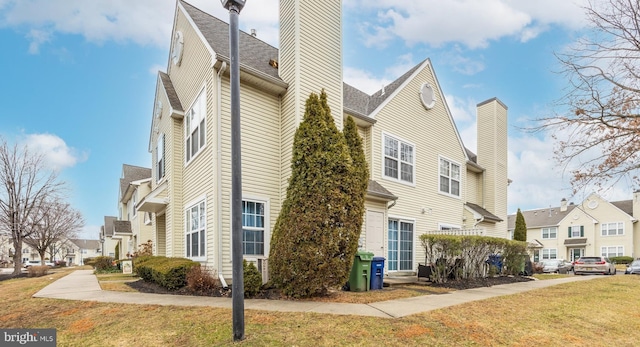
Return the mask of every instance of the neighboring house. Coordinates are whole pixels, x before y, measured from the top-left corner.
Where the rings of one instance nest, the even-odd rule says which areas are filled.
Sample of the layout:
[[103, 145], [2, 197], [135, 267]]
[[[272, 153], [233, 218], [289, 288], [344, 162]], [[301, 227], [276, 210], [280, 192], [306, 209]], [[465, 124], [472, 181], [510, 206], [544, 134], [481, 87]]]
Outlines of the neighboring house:
[[147, 168], [123, 164], [122, 173], [120, 180], [120, 186], [118, 208], [119, 216], [118, 220], [114, 222], [114, 234], [111, 238], [119, 240], [120, 253], [120, 257], [123, 258], [128, 254], [132, 254], [138, 250], [140, 244], [145, 243], [153, 238], [151, 223], [151, 212], [139, 212], [135, 206], [140, 200], [149, 194], [151, 190], [152, 170]]
[[[341, 1], [323, 2], [280, 0], [280, 50], [244, 32], [240, 33], [240, 82], [241, 96], [244, 257], [250, 259], [266, 259], [269, 255], [271, 234], [286, 194], [294, 133], [303, 118], [305, 103], [310, 93], [325, 90], [336, 125], [341, 130], [344, 117], [353, 116], [362, 137], [370, 174], [360, 246], [388, 259], [384, 271], [395, 274], [411, 274], [425, 257], [418, 236], [428, 232], [469, 229], [474, 233], [507, 238], [507, 107], [495, 97], [478, 105], [478, 155], [465, 148], [430, 61], [425, 60], [371, 96], [343, 82], [342, 63]], [[149, 145], [153, 166], [151, 191], [136, 204], [137, 211], [151, 213], [155, 254], [189, 258], [205, 264], [227, 279], [231, 277], [230, 195], [231, 189], [229, 50], [228, 24], [182, 1], [177, 1], [167, 73], [159, 72]]]
[[70, 239], [66, 242], [65, 259], [68, 266], [79, 266], [84, 265], [84, 259], [91, 258], [101, 256], [102, 252], [100, 240], [78, 239]]
[[114, 216], [104, 216], [104, 224], [101, 228], [100, 240], [103, 245], [103, 250], [100, 254], [104, 256], [115, 257], [115, 252], [117, 247], [119, 247], [121, 239], [120, 237], [114, 235], [114, 222], [118, 218]]
[[[582, 256], [605, 256], [609, 257], [622, 256], [640, 257], [640, 227], [635, 216], [640, 216], [640, 193], [635, 192], [632, 200], [609, 202], [593, 192], [580, 204], [567, 203], [567, 199], [562, 199], [560, 206], [526, 211], [521, 211], [524, 217], [527, 228], [527, 240], [532, 246], [533, 261], [540, 261], [546, 259], [564, 259], [572, 261]], [[509, 230], [512, 232], [515, 227], [515, 215], [508, 215]]]

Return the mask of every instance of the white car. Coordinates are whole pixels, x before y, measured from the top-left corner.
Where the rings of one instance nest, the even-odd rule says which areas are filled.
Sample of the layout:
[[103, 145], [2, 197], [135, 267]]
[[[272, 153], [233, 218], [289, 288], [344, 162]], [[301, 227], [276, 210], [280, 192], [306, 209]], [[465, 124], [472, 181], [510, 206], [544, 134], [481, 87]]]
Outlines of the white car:
[[[29, 268], [31, 266], [42, 266], [42, 262], [39, 260], [29, 260], [23, 264], [24, 269], [25, 268]], [[52, 262], [46, 261], [45, 262], [45, 266], [54, 267], [54, 265]]]

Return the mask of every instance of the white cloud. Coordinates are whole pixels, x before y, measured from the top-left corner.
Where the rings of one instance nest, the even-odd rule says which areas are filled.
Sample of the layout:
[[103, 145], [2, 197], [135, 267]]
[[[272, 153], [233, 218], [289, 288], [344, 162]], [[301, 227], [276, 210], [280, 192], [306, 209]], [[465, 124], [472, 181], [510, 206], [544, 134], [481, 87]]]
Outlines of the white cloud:
[[[175, 8], [176, 0], [91, 0], [6, 0], [0, 3], [0, 27], [29, 27], [30, 53], [37, 53], [43, 43], [52, 43], [56, 34], [71, 34], [83, 36], [87, 41], [99, 44], [109, 41], [124, 43], [132, 42], [136, 44], [160, 47], [168, 47], [170, 40]], [[277, 44], [278, 32], [278, 0], [266, 0], [257, 2], [249, 2], [240, 15], [240, 28], [257, 28], [259, 38], [272, 44]], [[228, 22], [229, 14], [218, 1], [202, 0], [191, 0], [191, 4]]]
[[159, 73], [157, 72], [160, 71], [166, 72], [166, 67], [162, 65], [158, 64], [154, 64], [148, 70], [150, 74], [155, 76]]
[[[580, 6], [584, 1], [561, 1], [547, 0], [537, 1], [475, 0], [446, 1], [428, 0], [405, 2], [398, 2], [394, 0], [380, 0], [375, 1], [353, 0], [345, 2], [345, 6], [355, 12], [378, 12], [377, 22], [368, 24], [363, 30], [365, 42], [375, 42], [379, 45], [384, 45], [393, 36], [401, 38], [410, 46], [420, 42], [438, 47], [445, 43], [461, 43], [470, 48], [485, 48], [491, 40], [497, 40], [504, 37], [518, 37], [523, 41], [532, 39], [553, 25], [574, 29], [579, 28], [584, 24], [583, 11]], [[375, 41], [378, 36], [383, 38], [379, 41]]]
[[24, 136], [23, 142], [28, 146], [30, 151], [34, 151], [43, 154], [43, 155], [48, 166], [55, 170], [60, 170], [68, 167], [72, 167], [78, 163], [87, 159], [88, 155], [85, 153], [80, 153], [75, 149], [68, 146], [63, 139], [55, 135], [49, 134], [28, 134]]
[[84, 239], [99, 240], [100, 231], [101, 227], [100, 225], [85, 225], [78, 233], [78, 238]]

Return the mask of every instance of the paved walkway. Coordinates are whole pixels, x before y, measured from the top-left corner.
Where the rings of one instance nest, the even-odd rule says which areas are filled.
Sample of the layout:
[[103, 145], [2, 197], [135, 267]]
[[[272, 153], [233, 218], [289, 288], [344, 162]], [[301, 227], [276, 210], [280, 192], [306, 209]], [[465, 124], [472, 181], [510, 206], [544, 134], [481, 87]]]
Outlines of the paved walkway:
[[[415, 297], [365, 304], [336, 303], [280, 300], [252, 299], [245, 300], [245, 310], [260, 310], [286, 312], [310, 312], [328, 314], [353, 315], [389, 318], [397, 318], [479, 300], [505, 295], [514, 294], [564, 283], [588, 280], [598, 276], [572, 276], [557, 279], [522, 282], [456, 291], [450, 293]], [[73, 300], [78, 300], [117, 303], [186, 306], [206, 306], [232, 309], [232, 302], [230, 298], [157, 294], [130, 292], [105, 291], [101, 289], [97, 279], [92, 270], [77, 270], [52, 283], [35, 294], [34, 297]]]

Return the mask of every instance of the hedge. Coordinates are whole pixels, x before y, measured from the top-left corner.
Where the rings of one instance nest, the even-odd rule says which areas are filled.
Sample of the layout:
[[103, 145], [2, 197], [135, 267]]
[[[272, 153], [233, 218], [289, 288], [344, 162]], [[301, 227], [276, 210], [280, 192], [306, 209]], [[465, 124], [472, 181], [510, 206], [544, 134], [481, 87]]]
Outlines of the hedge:
[[161, 286], [171, 290], [183, 287], [187, 284], [186, 279], [187, 272], [194, 266], [200, 266], [200, 264], [191, 260], [183, 258], [171, 258], [159, 256], [143, 256], [134, 259], [134, 269], [139, 276], [145, 280], [156, 283]]
[[614, 257], [610, 257], [609, 259], [617, 264], [630, 264], [634, 259], [633, 257], [629, 256], [618, 256]]

